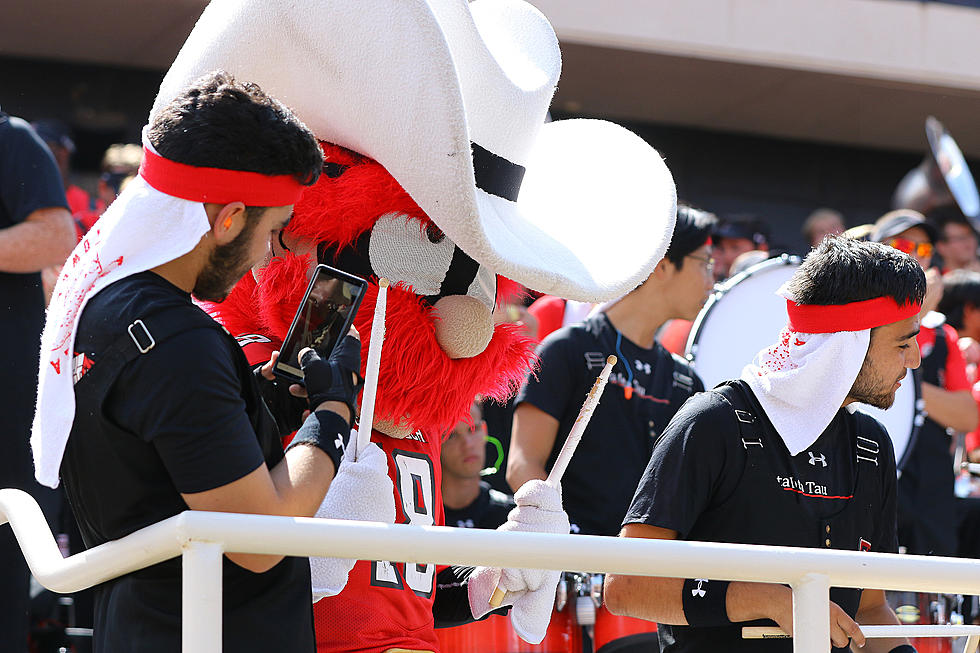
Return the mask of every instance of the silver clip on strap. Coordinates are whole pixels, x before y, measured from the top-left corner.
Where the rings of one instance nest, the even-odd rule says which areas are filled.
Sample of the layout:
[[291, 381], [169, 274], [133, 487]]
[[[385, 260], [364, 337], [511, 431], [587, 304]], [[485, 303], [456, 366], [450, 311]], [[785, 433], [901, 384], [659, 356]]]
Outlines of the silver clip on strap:
[[751, 412], [735, 409], [735, 414], [738, 421], [743, 423], [750, 424], [754, 423], [755, 419]]
[[[141, 319], [137, 319], [136, 321], [128, 326], [127, 330], [131, 338], [136, 345], [141, 354], [145, 354], [152, 349], [153, 349], [156, 343], [154, 339]], [[148, 344], [144, 346], [137, 337], [134, 328], [139, 327], [145, 335], [146, 340], [148, 340]]]

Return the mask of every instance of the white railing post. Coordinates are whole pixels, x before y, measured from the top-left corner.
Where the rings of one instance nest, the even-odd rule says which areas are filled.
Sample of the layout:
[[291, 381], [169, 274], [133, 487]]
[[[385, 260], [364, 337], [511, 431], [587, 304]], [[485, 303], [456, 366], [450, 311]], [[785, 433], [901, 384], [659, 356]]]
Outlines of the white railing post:
[[792, 585], [793, 595], [793, 609], [794, 653], [828, 653], [830, 649], [829, 600], [829, 580], [827, 575], [812, 573], [804, 576]]
[[222, 566], [223, 552], [222, 545], [210, 542], [189, 541], [185, 544], [182, 556], [182, 653], [214, 653], [222, 650]]

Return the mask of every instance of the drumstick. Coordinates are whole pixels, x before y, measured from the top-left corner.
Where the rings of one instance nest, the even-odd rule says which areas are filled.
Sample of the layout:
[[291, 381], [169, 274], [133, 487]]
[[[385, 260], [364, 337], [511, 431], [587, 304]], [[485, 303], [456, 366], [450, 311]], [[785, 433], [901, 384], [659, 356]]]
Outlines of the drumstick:
[[[970, 625], [945, 625], [917, 624], [915, 625], [861, 625], [860, 629], [866, 638], [919, 637], [946, 637], [969, 636], [980, 634], [980, 626]], [[778, 627], [742, 627], [742, 639], [782, 639], [791, 638], [791, 636]]]
[[[617, 361], [617, 357], [613, 355], [608, 355], [605, 365], [591, 388], [545, 482], [554, 488], [558, 487], [570, 461], [595, 410], [612, 369]], [[499, 607], [507, 593], [497, 585], [489, 601], [490, 606], [494, 608]]]
[[577, 447], [597, 405], [612, 369], [617, 361], [616, 355], [611, 355], [606, 358], [606, 363], [595, 382], [588, 395], [559, 453], [546, 481], [552, 487], [557, 488]]
[[378, 291], [372, 325], [366, 367], [360, 417], [354, 454], [354, 461], [363, 452], [370, 442], [373, 424], [373, 417], [380, 363], [380, 359], [385, 333], [386, 294], [389, 283], [388, 279], [382, 278], [378, 282]]

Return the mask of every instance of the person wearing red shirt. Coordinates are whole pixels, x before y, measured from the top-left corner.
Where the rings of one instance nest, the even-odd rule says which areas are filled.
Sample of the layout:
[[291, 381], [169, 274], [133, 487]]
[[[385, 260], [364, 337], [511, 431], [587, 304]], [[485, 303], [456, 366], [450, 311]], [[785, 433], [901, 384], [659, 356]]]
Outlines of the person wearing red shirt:
[[[944, 276], [944, 294], [938, 309], [946, 316], [948, 325], [956, 329], [959, 337], [959, 347], [966, 363], [968, 380], [973, 383], [972, 392], [975, 400], [980, 404], [980, 383], [976, 377], [976, 369], [980, 359], [980, 301], [980, 272], [962, 269], [951, 272]], [[980, 461], [980, 428], [966, 434], [966, 447], [970, 460], [974, 462]]]

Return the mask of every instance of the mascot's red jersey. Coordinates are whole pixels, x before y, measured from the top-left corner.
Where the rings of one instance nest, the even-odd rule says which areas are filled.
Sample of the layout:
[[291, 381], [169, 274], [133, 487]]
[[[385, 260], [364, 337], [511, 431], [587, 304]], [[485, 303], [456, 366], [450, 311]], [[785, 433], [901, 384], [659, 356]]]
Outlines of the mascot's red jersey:
[[[284, 234], [270, 243], [271, 256], [256, 282], [250, 274], [243, 278], [225, 302], [208, 306], [208, 310], [237, 337], [253, 366], [263, 362], [280, 346], [306, 288], [313, 264], [323, 262], [369, 280], [368, 290], [354, 322], [362, 340], [362, 362], [366, 361], [379, 277], [392, 281], [387, 297], [386, 335], [381, 359], [373, 439], [387, 454], [399, 523], [443, 525], [440, 454], [442, 436], [461, 420], [470, 420], [470, 406], [476, 395], [504, 400], [517, 389], [534, 364], [534, 344], [515, 324], [494, 324], [491, 317], [498, 280], [448, 240], [380, 164], [365, 156], [325, 143], [325, 172], [317, 183], [305, 191]], [[436, 566], [359, 560], [340, 596], [324, 598], [314, 606], [319, 651], [383, 651], [392, 647], [438, 651], [432, 612]], [[486, 332], [485, 342], [473, 347], [465, 341], [471, 332]]]
[[[318, 651], [383, 651], [393, 647], [436, 651], [439, 645], [434, 633], [432, 606], [435, 594], [436, 565], [393, 563], [385, 561], [358, 561], [349, 575], [346, 588], [340, 595], [321, 599], [314, 607]], [[389, 476], [393, 480], [396, 523], [422, 525], [445, 525], [441, 489], [441, 437], [427, 438], [418, 432], [405, 438], [393, 438], [374, 430], [371, 438], [387, 455]], [[277, 339], [254, 333], [237, 335], [237, 339], [252, 366], [265, 363], [282, 344]]]
[[[439, 650], [434, 631], [432, 605], [435, 594], [436, 565], [379, 561], [358, 561], [349, 575], [346, 589], [337, 596], [324, 598], [313, 606], [318, 651], [348, 651], [381, 652], [393, 647], [420, 650]], [[440, 466], [441, 438], [427, 438], [419, 434], [400, 439], [374, 432], [371, 439], [387, 453], [389, 474], [395, 485], [396, 522], [420, 525], [444, 525]]]

